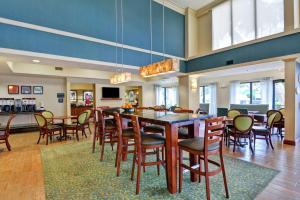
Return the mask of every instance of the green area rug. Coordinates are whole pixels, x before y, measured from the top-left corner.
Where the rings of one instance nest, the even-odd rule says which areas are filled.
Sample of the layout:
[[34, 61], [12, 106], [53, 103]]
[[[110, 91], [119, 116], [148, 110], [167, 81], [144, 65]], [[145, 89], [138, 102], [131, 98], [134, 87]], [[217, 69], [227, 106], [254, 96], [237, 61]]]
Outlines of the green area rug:
[[[92, 142], [82, 142], [74, 144], [67, 144], [58, 146], [46, 147], [42, 149], [42, 156], [45, 184], [46, 196], [47, 200], [55, 199], [100, 199], [182, 199], [205, 199], [205, 182], [203, 178], [201, 183], [191, 183], [189, 180], [189, 173], [184, 174], [183, 188], [183, 192], [175, 195], [170, 195], [167, 190], [164, 169], [161, 167], [161, 175], [157, 176], [156, 166], [148, 167], [146, 173], [142, 173], [141, 180], [141, 188], [140, 195], [135, 195], [135, 182], [130, 181], [130, 174], [132, 161], [130, 156], [127, 162], [122, 162], [120, 177], [116, 177], [116, 168], [114, 167], [115, 151], [113, 153], [109, 145], [107, 146], [103, 163], [99, 161], [99, 151], [93, 154], [91, 152]], [[225, 164], [230, 195], [230, 199], [254, 199], [268, 184], [278, 173], [278, 171], [260, 166], [247, 162], [225, 156]], [[210, 178], [211, 184], [211, 199], [226, 199], [224, 195], [223, 182], [221, 173], [218, 175]]]

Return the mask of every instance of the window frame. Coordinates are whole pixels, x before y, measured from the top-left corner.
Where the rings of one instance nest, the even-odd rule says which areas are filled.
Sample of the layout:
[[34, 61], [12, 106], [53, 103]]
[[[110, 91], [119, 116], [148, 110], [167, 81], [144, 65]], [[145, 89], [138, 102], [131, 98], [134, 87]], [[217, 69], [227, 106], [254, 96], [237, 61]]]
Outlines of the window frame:
[[248, 104], [253, 104], [253, 83], [259, 83], [262, 81], [247, 81], [245, 82], [241, 82], [240, 85], [243, 84], [250, 84], [250, 88], [249, 86], [250, 90], [249, 88], [250, 92], [250, 103]]
[[200, 86], [199, 87], [199, 103], [201, 104], [200, 90], [202, 90], [203, 95], [202, 102], [204, 104], [209, 104], [212, 102], [206, 102], [205, 99], [206, 101], [206, 96], [205, 92], [206, 88], [211, 87], [208, 85], [202, 85]]
[[272, 108], [275, 109], [275, 87], [276, 83], [284, 83], [285, 85], [285, 79], [275, 79], [277, 80], [273, 80], [272, 87]]
[[[258, 15], [257, 8], [258, 10], [257, 0], [252, 0], [254, 1], [253, 5], [254, 7], [254, 11], [253, 15], [254, 19], [254, 30], [255, 38], [247, 41], [234, 44], [234, 37], [233, 18], [233, 0], [225, 0], [220, 3], [212, 8], [213, 9], [218, 6], [224, 3], [229, 1], [230, 3], [230, 17], [231, 15], [230, 22], [230, 26], [231, 31], [230, 35], [231, 39], [231, 43], [229, 46], [220, 48], [214, 48], [214, 31], [212, 27], [212, 31], [211, 35], [212, 39], [212, 50], [214, 51], [238, 45], [252, 41], [267, 37], [284, 32], [284, 29], [280, 32], [269, 35], [264, 36], [262, 37], [258, 37]], [[283, 17], [285, 16], [285, 6], [283, 1]], [[283, 28], [285, 25], [284, 17], [283, 20]], [[213, 17], [211, 20], [213, 24]], [[212, 26], [213, 28], [213, 25]]]

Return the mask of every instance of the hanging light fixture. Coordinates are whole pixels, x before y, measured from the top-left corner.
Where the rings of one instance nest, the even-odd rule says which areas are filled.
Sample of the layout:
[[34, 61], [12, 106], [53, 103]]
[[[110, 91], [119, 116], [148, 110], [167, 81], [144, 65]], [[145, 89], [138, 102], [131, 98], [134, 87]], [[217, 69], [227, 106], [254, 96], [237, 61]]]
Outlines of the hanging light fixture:
[[[123, 0], [121, 0], [121, 21], [122, 39], [121, 37], [122, 43], [122, 66], [121, 73], [118, 73], [114, 75], [110, 78], [110, 83], [113, 84], [118, 84], [127, 82], [131, 81], [132, 77], [132, 74], [128, 72], [124, 72], [124, 60], [123, 56], [124, 44], [124, 27], [123, 18], [124, 20], [123, 13]], [[118, 53], [117, 55], [118, 47], [118, 41], [117, 43], [118, 36], [117, 38], [118, 32], [118, 23], [117, 6], [117, 0], [115, 0], [116, 19], [116, 67], [118, 67], [117, 58], [118, 60]]]
[[163, 0], [163, 60], [159, 62], [153, 63], [152, 62], [152, 15], [152, 0], [150, 0], [150, 37], [151, 47], [150, 52], [151, 60], [151, 64], [146, 66], [142, 66], [140, 69], [140, 75], [143, 77], [149, 77], [161, 75], [175, 72], [179, 71], [179, 60], [177, 59], [166, 59], [165, 56], [165, 20], [164, 16], [165, 6], [165, 1]]

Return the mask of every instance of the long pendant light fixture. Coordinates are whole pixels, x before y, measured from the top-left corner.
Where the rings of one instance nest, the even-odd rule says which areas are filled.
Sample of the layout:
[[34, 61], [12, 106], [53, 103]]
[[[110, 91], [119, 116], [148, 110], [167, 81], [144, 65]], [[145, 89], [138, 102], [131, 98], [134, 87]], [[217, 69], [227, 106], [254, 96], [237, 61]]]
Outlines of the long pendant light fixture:
[[[123, 0], [121, 0], [121, 24], [122, 36], [121, 41], [122, 39], [122, 68], [121, 73], [118, 73], [114, 75], [110, 78], [110, 83], [113, 84], [118, 84], [127, 82], [131, 81], [132, 77], [132, 74], [128, 72], [124, 72], [124, 52], [123, 54], [124, 46], [124, 27], [123, 18], [124, 20], [123, 13]], [[118, 40], [117, 42], [118, 36], [117, 38], [118, 32], [118, 25], [117, 4], [117, 0], [115, 0], [116, 19], [116, 67], [118, 67], [118, 62], [117, 64], [118, 56], [117, 52], [118, 50]]]
[[163, 48], [163, 60], [159, 62], [153, 63], [152, 62], [152, 52], [153, 54], [152, 45], [153, 40], [152, 33], [152, 0], [150, 0], [150, 36], [151, 48], [150, 52], [151, 60], [151, 64], [146, 66], [142, 66], [140, 69], [140, 75], [145, 78], [150, 77], [166, 74], [171, 73], [178, 71], [179, 71], [179, 60], [177, 59], [166, 59], [165, 56], [165, 0], [163, 0]]

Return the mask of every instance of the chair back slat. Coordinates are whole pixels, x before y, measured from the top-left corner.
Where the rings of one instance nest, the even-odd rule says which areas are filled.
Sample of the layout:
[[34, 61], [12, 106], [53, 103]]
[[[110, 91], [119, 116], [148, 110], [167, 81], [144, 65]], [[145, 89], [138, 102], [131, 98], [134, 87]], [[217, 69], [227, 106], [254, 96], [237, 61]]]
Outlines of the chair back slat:
[[122, 123], [121, 121], [122, 119], [119, 114], [120, 113], [114, 112], [114, 116], [116, 124], [117, 132], [119, 141], [123, 140], [122, 139]]
[[133, 115], [131, 118], [134, 132], [134, 137], [135, 145], [137, 149], [136, 149], [140, 154], [141, 150], [141, 134], [140, 127], [139, 123], [138, 116]]
[[[208, 146], [212, 144], [221, 142], [222, 138], [223, 137], [215, 137], [213, 138], [208, 140], [207, 145], [208, 143]], [[218, 134], [218, 136], [219, 136], [219, 135]]]
[[205, 120], [205, 125], [204, 144], [204, 151], [207, 152], [210, 145], [213, 145], [218, 144], [221, 150], [222, 146], [222, 136], [224, 131], [225, 117], [216, 117], [214, 118], [210, 118]]
[[216, 125], [212, 125], [208, 127], [207, 127], [209, 131], [217, 130], [224, 129], [225, 125], [223, 124], [214, 124]]
[[99, 133], [104, 133], [105, 131], [105, 123], [103, 111], [100, 109], [98, 109], [97, 112], [97, 122], [96, 122], [98, 126], [98, 129]]

